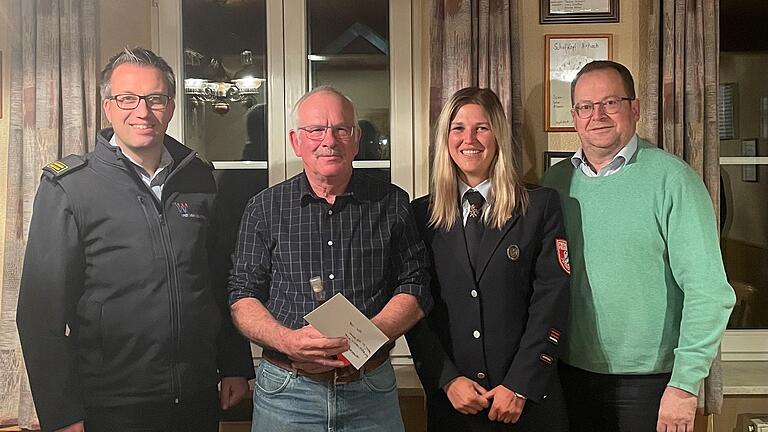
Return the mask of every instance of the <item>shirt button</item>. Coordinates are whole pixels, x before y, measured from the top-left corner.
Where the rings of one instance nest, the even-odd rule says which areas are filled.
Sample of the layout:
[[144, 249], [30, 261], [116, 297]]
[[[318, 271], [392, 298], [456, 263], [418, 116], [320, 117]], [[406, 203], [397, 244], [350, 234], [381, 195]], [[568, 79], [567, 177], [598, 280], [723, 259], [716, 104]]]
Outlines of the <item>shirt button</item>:
[[332, 215], [333, 214], [333, 210], [328, 209], [330, 210], [328, 210], [328, 215]]
[[476, 298], [478, 295], [477, 291], [473, 289], [473, 290], [470, 291], [471, 296], [474, 298]]
[[482, 372], [478, 372], [480, 373], [476, 373], [478, 374], [476, 375], [478, 379], [483, 379], [487, 376]]
[[333, 241], [329, 240], [327, 243], [328, 246], [332, 246], [333, 245]]
[[480, 337], [480, 331], [476, 330], [473, 333], [474, 338], [479, 339]]
[[329, 274], [328, 278], [332, 280], [336, 277], [335, 276], [334, 274]]

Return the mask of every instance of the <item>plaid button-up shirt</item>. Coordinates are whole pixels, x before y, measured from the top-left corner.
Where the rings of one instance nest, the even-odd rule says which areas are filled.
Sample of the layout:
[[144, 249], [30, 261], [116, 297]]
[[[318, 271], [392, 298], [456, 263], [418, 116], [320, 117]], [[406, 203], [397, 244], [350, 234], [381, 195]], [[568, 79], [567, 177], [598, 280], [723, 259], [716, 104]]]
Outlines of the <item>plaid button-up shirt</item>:
[[313, 192], [304, 173], [263, 191], [251, 199], [244, 213], [233, 257], [233, 266], [229, 281], [229, 304], [248, 297], [259, 299], [279, 322], [289, 328], [296, 329], [307, 325], [303, 317], [317, 306], [308, 279], [321, 275], [327, 298], [340, 292], [369, 318], [377, 314], [394, 294], [405, 293], [415, 295], [425, 314], [431, 309], [432, 301], [429, 291], [428, 255], [419, 236], [406, 192], [396, 186], [376, 180], [355, 170], [345, 193], [337, 197], [332, 206]]

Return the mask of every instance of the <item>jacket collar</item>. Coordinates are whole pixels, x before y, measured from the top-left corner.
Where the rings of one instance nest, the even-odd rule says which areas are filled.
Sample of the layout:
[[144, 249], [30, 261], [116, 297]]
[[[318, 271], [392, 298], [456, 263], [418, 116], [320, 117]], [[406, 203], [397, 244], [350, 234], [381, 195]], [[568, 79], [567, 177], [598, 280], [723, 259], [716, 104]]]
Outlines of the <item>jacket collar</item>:
[[[111, 128], [105, 128], [98, 132], [94, 152], [97, 157], [110, 164], [124, 168], [131, 163], [119, 148], [110, 144], [110, 141], [115, 131]], [[182, 144], [170, 136], [166, 134], [164, 140], [164, 145], [173, 159], [173, 170], [177, 169], [182, 163], [186, 164], [188, 160], [196, 154], [195, 152]]]

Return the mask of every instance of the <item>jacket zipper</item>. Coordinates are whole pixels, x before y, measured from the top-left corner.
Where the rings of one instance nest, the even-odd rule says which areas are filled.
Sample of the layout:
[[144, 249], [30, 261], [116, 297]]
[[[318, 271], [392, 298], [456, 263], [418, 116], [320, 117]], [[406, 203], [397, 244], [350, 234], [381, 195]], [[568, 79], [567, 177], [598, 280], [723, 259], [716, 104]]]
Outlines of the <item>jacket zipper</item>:
[[[177, 265], [169, 228], [166, 221], [164, 200], [165, 194], [161, 194], [161, 201], [153, 199], [160, 228], [162, 248], [166, 259], [166, 267], [169, 289], [171, 332], [172, 353], [171, 358], [171, 390], [174, 404], [181, 403], [180, 386], [181, 380], [178, 365], [180, 346], [180, 336], [182, 309], [181, 295], [177, 271]], [[197, 153], [193, 151], [188, 154], [168, 176], [165, 181], [162, 191], [165, 191], [172, 177], [179, 171], [187, 165], [196, 157]]]

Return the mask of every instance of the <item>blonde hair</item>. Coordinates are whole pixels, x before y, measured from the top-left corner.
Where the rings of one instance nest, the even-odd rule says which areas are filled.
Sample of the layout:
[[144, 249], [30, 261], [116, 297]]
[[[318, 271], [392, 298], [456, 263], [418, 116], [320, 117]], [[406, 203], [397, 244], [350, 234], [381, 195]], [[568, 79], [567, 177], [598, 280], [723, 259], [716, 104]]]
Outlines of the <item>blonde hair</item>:
[[515, 156], [512, 150], [512, 137], [510, 127], [499, 99], [493, 90], [469, 87], [457, 91], [448, 100], [443, 107], [437, 121], [435, 141], [435, 148], [431, 180], [432, 196], [430, 206], [430, 225], [449, 231], [456, 222], [459, 214], [458, 181], [460, 172], [450, 155], [448, 148], [448, 139], [451, 123], [459, 109], [464, 105], [475, 104], [483, 108], [486, 113], [497, 144], [497, 150], [490, 167], [489, 178], [491, 186], [487, 209], [483, 216], [486, 225], [500, 230], [516, 209], [525, 213], [528, 203], [528, 195], [515, 169]]

